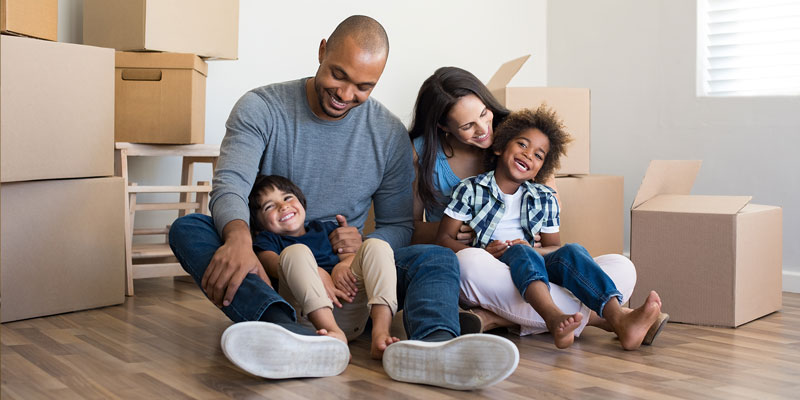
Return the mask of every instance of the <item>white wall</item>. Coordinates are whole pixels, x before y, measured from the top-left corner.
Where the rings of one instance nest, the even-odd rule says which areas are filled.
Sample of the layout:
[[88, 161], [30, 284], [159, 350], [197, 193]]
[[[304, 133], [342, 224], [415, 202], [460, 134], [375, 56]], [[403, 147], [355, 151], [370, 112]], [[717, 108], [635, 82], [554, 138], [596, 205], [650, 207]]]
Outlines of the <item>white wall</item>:
[[[704, 159], [703, 165], [693, 190], [694, 194], [753, 195], [753, 203], [783, 206], [784, 289], [800, 293], [800, 248], [791, 244], [800, 241], [800, 160], [797, 153], [800, 146], [800, 96], [749, 98], [697, 98], [695, 94], [696, 24], [695, 1], [653, 0], [560, 0], [548, 2], [548, 86], [589, 87], [592, 91], [592, 172], [625, 176], [625, 200], [628, 211], [650, 159]], [[629, 214], [626, 214], [626, 247], [629, 242]]]
[[[207, 83], [206, 122], [206, 143], [219, 144], [224, 136], [224, 124], [234, 103], [248, 90], [262, 85], [314, 75], [318, 65], [317, 51], [320, 40], [327, 37], [341, 20], [352, 14], [365, 14], [373, 17], [383, 24], [389, 36], [391, 50], [386, 69], [373, 94], [408, 125], [417, 91], [423, 80], [440, 66], [453, 65], [467, 69], [486, 82], [502, 62], [527, 54], [533, 54], [533, 58], [515, 79], [514, 83], [526, 85], [544, 85], [546, 81], [545, 0], [505, 0], [493, 2], [471, 0], [461, 1], [418, 0], [386, 2], [360, 0], [345, 2], [240, 0], [239, 61], [210, 61]], [[131, 160], [131, 180], [144, 184], [177, 183], [180, 179], [178, 159], [166, 158], [159, 160]], [[60, 0], [60, 41], [81, 43], [82, 0]], [[170, 214], [142, 213], [135, 220], [137, 226], [161, 225], [170, 219]], [[211, 168], [198, 168], [197, 176], [205, 180], [211, 180]]]

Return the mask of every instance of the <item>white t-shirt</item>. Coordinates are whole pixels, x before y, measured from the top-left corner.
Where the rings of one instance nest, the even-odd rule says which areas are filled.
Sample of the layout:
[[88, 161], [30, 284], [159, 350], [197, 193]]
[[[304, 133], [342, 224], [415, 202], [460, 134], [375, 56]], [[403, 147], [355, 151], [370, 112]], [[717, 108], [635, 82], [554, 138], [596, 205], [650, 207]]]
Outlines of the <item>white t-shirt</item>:
[[520, 221], [523, 192], [524, 190], [521, 185], [514, 194], [508, 194], [502, 193], [505, 211], [501, 220], [492, 235], [491, 240], [498, 240], [502, 241], [518, 239], [524, 239], [525, 237]]

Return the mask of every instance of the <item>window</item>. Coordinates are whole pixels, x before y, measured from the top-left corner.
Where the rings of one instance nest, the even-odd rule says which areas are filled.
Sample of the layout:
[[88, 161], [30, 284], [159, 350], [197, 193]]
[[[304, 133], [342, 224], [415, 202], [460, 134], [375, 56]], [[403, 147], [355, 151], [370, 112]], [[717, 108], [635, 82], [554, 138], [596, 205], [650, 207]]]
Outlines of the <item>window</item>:
[[800, 95], [800, 0], [698, 0], [698, 96], [753, 96]]

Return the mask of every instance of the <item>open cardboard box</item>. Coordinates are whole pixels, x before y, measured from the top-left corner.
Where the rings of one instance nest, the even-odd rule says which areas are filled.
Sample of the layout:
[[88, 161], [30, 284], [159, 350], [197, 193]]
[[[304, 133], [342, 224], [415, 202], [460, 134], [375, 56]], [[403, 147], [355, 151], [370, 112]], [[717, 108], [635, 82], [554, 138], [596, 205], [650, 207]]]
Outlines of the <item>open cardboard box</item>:
[[583, 88], [522, 87], [507, 86], [531, 55], [527, 55], [503, 64], [486, 85], [498, 101], [510, 110], [514, 111], [525, 108], [537, 108], [545, 101], [549, 107], [554, 109], [565, 125], [574, 140], [567, 146], [567, 155], [561, 158], [560, 169], [555, 173], [559, 175], [590, 174], [590, 141], [591, 105], [589, 89]]
[[702, 161], [672, 161], [654, 160], [650, 164], [631, 209], [631, 257], [637, 269], [637, 289], [630, 300], [633, 305], [641, 304], [651, 290], [656, 290], [663, 301], [662, 309], [670, 314], [670, 321], [706, 325], [735, 327], [780, 309], [782, 302], [782, 211], [780, 207], [750, 204], [751, 196], [703, 196], [689, 195]]

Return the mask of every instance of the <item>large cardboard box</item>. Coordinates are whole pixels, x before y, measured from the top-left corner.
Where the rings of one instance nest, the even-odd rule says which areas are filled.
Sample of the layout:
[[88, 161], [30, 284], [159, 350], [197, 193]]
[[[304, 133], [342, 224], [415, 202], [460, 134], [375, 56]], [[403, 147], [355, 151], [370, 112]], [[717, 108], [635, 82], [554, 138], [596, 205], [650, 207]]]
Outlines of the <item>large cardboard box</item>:
[[589, 89], [581, 88], [523, 87], [512, 87], [508, 86], [512, 79], [531, 55], [528, 55], [503, 64], [489, 81], [487, 85], [493, 95], [506, 107], [513, 111], [525, 108], [537, 108], [544, 102], [556, 111], [574, 140], [567, 148], [567, 156], [561, 158], [561, 166], [556, 174], [563, 175], [590, 174], [590, 157], [591, 149], [590, 142], [591, 102]]
[[1, 286], [0, 321], [4, 322], [123, 303], [124, 299], [124, 272], [125, 268], [123, 214], [124, 187], [122, 177], [37, 181], [29, 182], [3, 183], [0, 187], [0, 217], [2, 221], [0, 236], [0, 264]]
[[0, 0], [0, 32], [5, 33], [34, 37], [53, 41], [57, 41], [58, 28], [58, 0]]
[[650, 290], [656, 290], [663, 301], [663, 310], [669, 313], [671, 321], [706, 325], [735, 327], [780, 309], [782, 302], [782, 211], [780, 207], [750, 204], [751, 196], [702, 196], [689, 194], [700, 167], [701, 161], [651, 161], [631, 210], [631, 256], [637, 270], [637, 288], [631, 299], [632, 304], [641, 304]]
[[239, 0], [84, 0], [83, 19], [83, 42], [87, 44], [113, 48], [124, 51], [136, 51], [145, 50], [196, 54], [204, 57], [226, 59], [238, 59], [238, 34]]
[[577, 243], [586, 248], [593, 257], [605, 254], [621, 254], [624, 249], [624, 177], [608, 175], [583, 175], [560, 177], [555, 179], [561, 207], [561, 216], [560, 237], [562, 243]]
[[7, 182], [46, 179], [71, 178], [113, 175], [114, 127], [114, 51], [109, 49], [2, 35], [0, 42], [0, 181]]
[[157, 53], [116, 52], [116, 92], [115, 137], [117, 142], [125, 142], [163, 144], [197, 144], [204, 143], [207, 64], [194, 54]]

